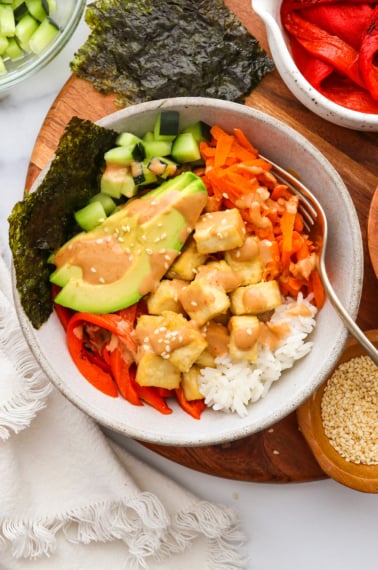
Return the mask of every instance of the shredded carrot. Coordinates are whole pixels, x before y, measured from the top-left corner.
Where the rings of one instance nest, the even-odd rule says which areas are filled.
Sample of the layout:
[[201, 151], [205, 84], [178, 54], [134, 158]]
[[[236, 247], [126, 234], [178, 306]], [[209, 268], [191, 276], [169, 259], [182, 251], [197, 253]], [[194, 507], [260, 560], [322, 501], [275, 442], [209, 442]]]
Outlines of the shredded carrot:
[[211, 211], [237, 207], [245, 223], [247, 233], [257, 236], [260, 240], [267, 240], [274, 244], [274, 261], [269, 261], [264, 267], [264, 279], [278, 279], [283, 294], [296, 297], [300, 291], [305, 295], [313, 292], [315, 305], [320, 308], [324, 301], [324, 294], [321, 283], [314, 269], [307, 278], [294, 273], [297, 261], [309, 259], [311, 255], [319, 250], [319, 245], [312, 242], [306, 235], [302, 216], [297, 212], [298, 199], [285, 184], [278, 182], [271, 170], [271, 165], [259, 155], [258, 151], [248, 139], [242, 129], [236, 127], [230, 135], [217, 124], [211, 128], [211, 141], [201, 142], [200, 149], [205, 165], [202, 177], [209, 194]]

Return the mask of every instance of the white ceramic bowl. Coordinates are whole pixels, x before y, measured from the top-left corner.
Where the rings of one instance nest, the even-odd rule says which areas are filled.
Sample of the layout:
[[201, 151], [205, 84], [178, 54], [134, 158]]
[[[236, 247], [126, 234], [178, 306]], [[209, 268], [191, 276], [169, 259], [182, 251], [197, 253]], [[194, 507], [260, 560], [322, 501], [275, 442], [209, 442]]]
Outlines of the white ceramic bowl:
[[283, 0], [252, 0], [252, 8], [261, 18], [265, 25], [271, 54], [277, 69], [282, 79], [289, 89], [298, 100], [310, 110], [324, 119], [340, 126], [361, 131], [378, 131], [378, 115], [363, 113], [345, 108], [329, 100], [312, 87], [299, 71], [292, 57], [286, 33], [283, 28], [280, 17], [280, 8]]
[[[79, 374], [66, 349], [65, 335], [54, 313], [39, 330], [33, 329], [19, 305], [15, 291], [17, 308], [22, 328], [37, 359], [57, 388], [75, 404], [103, 425], [134, 438], [159, 444], [189, 446], [212, 444], [244, 437], [265, 428], [295, 410], [327, 377], [341, 354], [347, 335], [346, 330], [328, 302], [319, 314], [313, 335], [314, 347], [310, 354], [298, 362], [275, 383], [264, 399], [251, 406], [247, 417], [207, 410], [199, 421], [192, 419], [175, 404], [173, 414], [164, 416], [148, 406], [134, 407], [121, 398], [113, 399], [96, 390]], [[121, 131], [126, 130], [141, 134], [150, 129], [160, 108], [178, 109], [181, 119], [181, 127], [200, 119], [210, 124], [217, 124], [230, 131], [235, 127], [241, 127], [261, 153], [287, 168], [294, 169], [319, 198], [328, 216], [330, 231], [327, 261], [333, 285], [341, 300], [353, 316], [357, 314], [362, 286], [363, 256], [359, 223], [351, 198], [339, 175], [321, 153], [299, 134], [276, 119], [241, 104], [202, 98], [176, 98], [159, 101], [154, 101], [129, 107], [104, 118], [99, 124]]]
[[0, 93], [7, 92], [13, 87], [36, 73], [56, 57], [67, 43], [78, 26], [86, 5], [86, 0], [57, 0], [56, 5], [56, 11], [52, 15], [52, 19], [59, 27], [60, 31], [53, 41], [39, 54], [28, 54], [14, 61], [6, 61], [7, 73], [0, 74]]

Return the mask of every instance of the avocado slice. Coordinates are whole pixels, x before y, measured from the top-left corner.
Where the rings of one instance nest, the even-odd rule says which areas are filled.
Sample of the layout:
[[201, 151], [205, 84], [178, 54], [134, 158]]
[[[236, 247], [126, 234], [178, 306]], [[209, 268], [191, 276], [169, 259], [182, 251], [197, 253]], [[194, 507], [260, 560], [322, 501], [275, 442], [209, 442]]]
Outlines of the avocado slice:
[[52, 256], [51, 262], [57, 266], [50, 280], [63, 286], [55, 299], [56, 303], [81, 312], [104, 313], [113, 312], [132, 305], [149, 292], [153, 291], [181, 250], [207, 202], [207, 190], [201, 179], [189, 170], [165, 182], [142, 197], [129, 200], [124, 207], [108, 217], [102, 224], [88, 232], [81, 232], [65, 244]]

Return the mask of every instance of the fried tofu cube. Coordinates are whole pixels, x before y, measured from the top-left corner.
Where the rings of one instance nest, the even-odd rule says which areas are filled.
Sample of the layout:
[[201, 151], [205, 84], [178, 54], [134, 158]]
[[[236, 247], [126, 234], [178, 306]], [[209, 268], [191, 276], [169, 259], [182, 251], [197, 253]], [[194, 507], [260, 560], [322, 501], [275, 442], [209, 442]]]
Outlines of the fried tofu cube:
[[144, 351], [139, 361], [136, 374], [136, 382], [142, 386], [152, 386], [169, 389], [173, 389], [178, 388], [181, 382], [181, 376], [180, 372], [169, 360], [150, 352]]
[[245, 315], [241, 316], [234, 316], [230, 318], [229, 325], [230, 337], [229, 352], [232, 357], [245, 360], [252, 362], [256, 360], [258, 345], [257, 343], [260, 331], [260, 322], [256, 316], [250, 316]]
[[183, 280], [190, 281], [194, 279], [196, 275], [198, 267], [205, 263], [207, 256], [206, 254], [199, 253], [197, 249], [196, 243], [193, 238], [189, 238], [181, 253], [169, 269], [167, 276], [170, 278], [175, 278]]
[[226, 292], [221, 288], [216, 287], [205, 279], [197, 278], [189, 284], [187, 288], [180, 293], [179, 298], [186, 313], [200, 326], [204, 325], [208, 321], [227, 311], [230, 306], [230, 299]]
[[243, 244], [245, 237], [245, 228], [243, 220], [238, 209], [232, 209], [208, 213], [202, 215], [195, 226], [194, 237], [199, 253], [205, 254], [230, 250], [239, 247]]
[[179, 294], [181, 290], [187, 286], [187, 282], [179, 279], [163, 279], [159, 284], [156, 290], [148, 296], [147, 303], [148, 313], [155, 315], [159, 315], [166, 311], [170, 311], [178, 313], [182, 313], [183, 309], [179, 299]]
[[165, 311], [160, 315], [142, 315], [139, 319], [135, 331], [136, 339], [141, 346], [143, 351], [148, 351], [170, 361], [180, 372], [188, 371], [201, 353], [208, 346], [205, 337], [194, 323], [188, 320], [181, 314], [169, 311]]
[[229, 292], [236, 288], [242, 284], [242, 280], [238, 273], [236, 273], [224, 259], [219, 261], [211, 261], [199, 267], [196, 279], [205, 278], [210, 283], [214, 285], [215, 287], [220, 288], [227, 292]]
[[231, 310], [234, 315], [254, 314], [255, 315], [274, 309], [282, 303], [282, 299], [277, 280], [271, 280], [273, 281], [262, 282], [238, 288], [233, 291], [230, 295], [231, 303]]
[[215, 359], [210, 353], [207, 348], [200, 354], [200, 355], [195, 362], [195, 365], [197, 365], [200, 367], [210, 367], [215, 368], [216, 364], [215, 363]]
[[204, 399], [204, 395], [200, 392], [199, 383], [200, 371], [197, 366], [192, 366], [189, 371], [183, 373], [181, 385], [183, 389], [185, 397], [188, 401], [195, 400]]
[[262, 280], [263, 272], [263, 265], [260, 256], [259, 238], [253, 236], [248, 236], [242, 246], [234, 249], [225, 253], [225, 260], [232, 270], [240, 276], [242, 286], [260, 282]]
[[169, 358], [170, 362], [181, 372], [187, 372], [192, 366], [207, 346], [207, 343], [205, 338], [200, 331], [189, 324], [184, 339], [184, 343], [181, 347], [177, 348], [170, 353]]

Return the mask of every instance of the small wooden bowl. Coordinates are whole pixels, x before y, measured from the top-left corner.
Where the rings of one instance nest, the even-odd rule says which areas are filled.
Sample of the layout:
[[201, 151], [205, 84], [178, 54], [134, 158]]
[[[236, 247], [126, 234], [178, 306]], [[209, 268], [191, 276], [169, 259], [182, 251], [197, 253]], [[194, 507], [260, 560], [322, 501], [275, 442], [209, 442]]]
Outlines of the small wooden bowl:
[[[324, 390], [328, 379], [315, 391], [313, 395], [300, 406], [297, 411], [297, 416], [299, 427], [320, 466], [328, 476], [342, 484], [356, 490], [368, 493], [378, 493], [378, 465], [358, 464], [346, 461], [333, 447], [325, 433], [321, 416], [321, 404]], [[353, 339], [349, 339], [337, 366], [355, 357], [362, 356], [366, 354], [360, 345]], [[371, 330], [366, 333], [369, 339], [378, 347], [378, 330]]]

